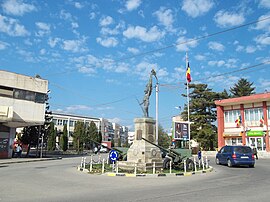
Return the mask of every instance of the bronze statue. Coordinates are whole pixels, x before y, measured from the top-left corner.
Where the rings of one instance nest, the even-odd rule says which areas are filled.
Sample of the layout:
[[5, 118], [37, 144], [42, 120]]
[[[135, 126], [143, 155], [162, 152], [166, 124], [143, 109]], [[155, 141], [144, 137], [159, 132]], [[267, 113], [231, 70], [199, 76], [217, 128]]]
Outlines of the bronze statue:
[[149, 111], [148, 113], [149, 103], [150, 105], [149, 100], [150, 96], [152, 92], [152, 76], [155, 76], [156, 79], [156, 72], [152, 69], [149, 80], [144, 91], [145, 94], [143, 99], [142, 103], [139, 104], [144, 106], [142, 108], [144, 115], [144, 117], [149, 117]]

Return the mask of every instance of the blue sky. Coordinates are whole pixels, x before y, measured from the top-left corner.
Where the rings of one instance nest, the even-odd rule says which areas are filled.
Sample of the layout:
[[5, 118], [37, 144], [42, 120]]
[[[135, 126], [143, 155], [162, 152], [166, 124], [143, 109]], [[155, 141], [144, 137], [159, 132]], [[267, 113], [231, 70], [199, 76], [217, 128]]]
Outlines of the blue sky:
[[[50, 1], [40, 0], [29, 1], [23, 0], [0, 0], [0, 69], [31, 76], [39, 75], [49, 81], [51, 110], [56, 111], [98, 117], [102, 117], [132, 128], [134, 118], [143, 115], [137, 100], [142, 101], [144, 94], [144, 90], [152, 67], [156, 70], [160, 85], [159, 100], [159, 117], [160, 123], [165, 129], [169, 129], [171, 125], [171, 117], [181, 112], [174, 107], [186, 105], [186, 99], [180, 95], [186, 93], [185, 86], [185, 53], [188, 52], [192, 82], [197, 83], [205, 83], [215, 91], [222, 91], [229, 88], [241, 78], [245, 78], [254, 83], [257, 94], [270, 89], [270, 74], [268, 70], [270, 57], [270, 0], [223, 1], [213, 0], [194, 0], [172, 1], [162, 0], [157, 1], [149, 0], [92, 0], [87, 1], [65, 0]], [[154, 90], [150, 100], [149, 116], [155, 117], [155, 95]]]

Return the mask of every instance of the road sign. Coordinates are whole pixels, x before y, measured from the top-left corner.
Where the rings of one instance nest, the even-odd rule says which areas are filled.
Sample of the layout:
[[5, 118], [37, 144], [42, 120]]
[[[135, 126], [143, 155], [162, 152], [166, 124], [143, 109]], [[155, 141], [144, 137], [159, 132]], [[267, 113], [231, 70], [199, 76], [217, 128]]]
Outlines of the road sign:
[[113, 150], [111, 150], [109, 154], [109, 157], [111, 161], [115, 161], [118, 160], [119, 155], [117, 151]]

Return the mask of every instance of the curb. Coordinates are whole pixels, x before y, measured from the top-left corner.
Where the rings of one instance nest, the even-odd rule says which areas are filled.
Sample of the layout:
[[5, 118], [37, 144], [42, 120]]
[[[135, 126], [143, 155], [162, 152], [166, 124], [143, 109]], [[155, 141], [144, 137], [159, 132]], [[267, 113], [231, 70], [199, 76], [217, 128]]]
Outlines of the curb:
[[38, 159], [40, 158], [32, 159], [24, 159], [20, 161], [14, 161], [0, 162], [0, 165], [12, 164], [23, 163], [35, 162], [44, 161], [56, 160], [60, 160], [63, 158], [61, 157], [56, 157], [52, 158], [42, 158]]
[[[103, 176], [114, 177], [155, 177], [159, 178], [168, 177], [177, 177], [181, 176], [185, 177], [194, 175], [198, 174], [202, 174], [209, 173], [213, 171], [213, 167], [209, 166], [209, 168], [208, 169], [195, 172], [190, 172], [182, 173], [184, 172], [178, 173], [167, 173], [149, 174], [138, 174], [120, 173], [106, 173], [102, 174]], [[81, 167], [79, 166], [78, 165], [77, 170], [80, 171], [89, 173], [88, 169], [79, 168]]]

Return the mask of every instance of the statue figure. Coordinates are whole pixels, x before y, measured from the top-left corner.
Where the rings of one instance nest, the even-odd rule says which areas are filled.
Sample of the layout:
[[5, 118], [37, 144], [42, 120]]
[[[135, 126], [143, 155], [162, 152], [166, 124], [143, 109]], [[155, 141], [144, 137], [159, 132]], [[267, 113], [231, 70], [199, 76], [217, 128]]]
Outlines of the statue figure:
[[139, 104], [144, 106], [142, 108], [144, 115], [144, 117], [149, 117], [149, 111], [148, 113], [149, 103], [150, 105], [149, 100], [150, 96], [152, 92], [152, 75], [156, 77], [156, 71], [155, 73], [154, 69], [152, 69], [149, 80], [144, 91], [145, 94], [143, 99], [142, 103]]

